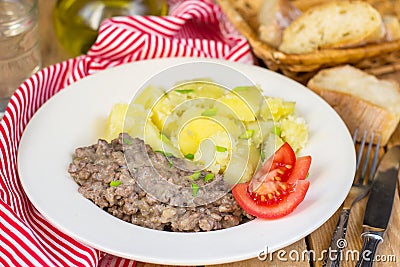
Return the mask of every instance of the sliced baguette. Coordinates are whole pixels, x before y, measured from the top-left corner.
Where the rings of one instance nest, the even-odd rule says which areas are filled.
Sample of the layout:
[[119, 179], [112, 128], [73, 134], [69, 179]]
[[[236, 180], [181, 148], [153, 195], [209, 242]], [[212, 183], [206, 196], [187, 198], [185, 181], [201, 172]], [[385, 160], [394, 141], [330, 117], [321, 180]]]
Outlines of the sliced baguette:
[[398, 125], [400, 118], [400, 88], [398, 82], [386, 80], [381, 80], [361, 70], [349, 65], [346, 65], [322, 70], [318, 73], [308, 82], [307, 86], [318, 94], [323, 98], [334, 108], [344, 121], [352, 133], [357, 127], [361, 133], [367, 130], [372, 130], [381, 136], [381, 143], [386, 144]]
[[296, 19], [295, 19], [291, 25], [284, 30], [282, 42], [278, 49], [286, 53], [295, 54], [307, 53], [326, 48], [339, 48], [359, 46], [371, 42], [375, 42], [381, 40], [385, 33], [381, 15], [369, 3], [358, 1], [352, 2], [348, 1], [334, 1], [315, 6], [309, 9]]
[[390, 41], [394, 41], [400, 39], [400, 23], [397, 17], [392, 15], [385, 15], [384, 17], [383, 15], [383, 20], [385, 28], [385, 40]]
[[259, 27], [258, 30], [259, 38], [264, 42], [275, 48], [278, 48], [282, 41], [283, 30], [287, 28], [292, 22], [295, 19], [301, 14], [301, 11], [291, 4], [290, 0], [264, 0], [259, 13], [258, 14]]

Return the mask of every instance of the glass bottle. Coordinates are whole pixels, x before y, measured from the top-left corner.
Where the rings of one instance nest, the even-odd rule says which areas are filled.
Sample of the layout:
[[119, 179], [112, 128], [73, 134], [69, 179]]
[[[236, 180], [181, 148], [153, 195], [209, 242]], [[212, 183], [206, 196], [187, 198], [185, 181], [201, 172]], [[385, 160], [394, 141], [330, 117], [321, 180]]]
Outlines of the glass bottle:
[[115, 16], [142, 15], [150, 15], [163, 16], [168, 14], [168, 6], [166, 0], [58, 0], [55, 7], [53, 15], [54, 25], [56, 35], [62, 46], [74, 56], [86, 53], [90, 48], [96, 39], [100, 23], [103, 19]]

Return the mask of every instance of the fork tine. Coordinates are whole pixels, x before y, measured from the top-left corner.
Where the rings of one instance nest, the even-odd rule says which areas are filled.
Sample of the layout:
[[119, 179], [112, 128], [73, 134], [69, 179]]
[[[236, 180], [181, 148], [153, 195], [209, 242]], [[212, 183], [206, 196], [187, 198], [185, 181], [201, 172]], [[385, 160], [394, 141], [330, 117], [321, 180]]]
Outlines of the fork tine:
[[[346, 198], [343, 203], [343, 207], [340, 213], [340, 217], [330, 243], [329, 251], [334, 252], [333, 256], [336, 256], [334, 260], [329, 257], [325, 258], [323, 265], [324, 267], [329, 266], [339, 266], [341, 257], [338, 257], [341, 253], [343, 247], [338, 245], [338, 241], [345, 238], [350, 211], [353, 205], [367, 195], [371, 187], [372, 182], [377, 165], [381, 138], [379, 134], [376, 145], [376, 149], [372, 159], [371, 153], [375, 138], [375, 133], [371, 132], [370, 134], [366, 130], [362, 137], [360, 145], [355, 147], [358, 148], [356, 159], [356, 172], [354, 178], [353, 184]], [[358, 129], [355, 129], [353, 137], [354, 145], [356, 145], [358, 132]], [[365, 177], [368, 167], [370, 171], [366, 183], [364, 183]], [[366, 147], [366, 141], [368, 134], [369, 136], [368, 147]], [[362, 166], [360, 171], [360, 165]]]
[[376, 145], [376, 149], [375, 151], [373, 160], [371, 168], [369, 177], [368, 178], [368, 183], [372, 183], [373, 178], [377, 167], [377, 165], [379, 153], [381, 138], [380, 134], [378, 137], [378, 139]]
[[358, 130], [358, 128], [356, 128], [353, 135], [353, 143], [355, 144], [357, 140]]
[[[367, 151], [366, 152], [365, 157], [362, 168], [360, 178], [360, 182], [361, 184], [364, 180], [367, 170], [370, 158], [370, 155], [373, 143], [374, 138], [374, 134], [373, 131], [370, 135], [370, 139], [368, 143]], [[367, 131], [365, 131], [364, 135], [367, 134]]]
[[[367, 135], [367, 132], [365, 131], [362, 138], [361, 143], [359, 148], [358, 153], [356, 157], [356, 172], [359, 169], [362, 157]], [[356, 143], [358, 131], [358, 129], [357, 128], [354, 134], [354, 138], [353, 136], [354, 143]]]

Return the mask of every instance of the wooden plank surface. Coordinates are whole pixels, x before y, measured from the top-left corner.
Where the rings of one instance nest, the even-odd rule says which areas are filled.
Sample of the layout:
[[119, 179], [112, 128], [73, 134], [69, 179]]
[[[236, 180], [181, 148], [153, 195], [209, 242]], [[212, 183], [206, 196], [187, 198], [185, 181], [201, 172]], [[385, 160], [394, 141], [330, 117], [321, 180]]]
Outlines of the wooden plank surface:
[[[311, 263], [307, 261], [290, 261], [279, 260], [275, 252], [272, 256], [272, 260], [261, 261], [256, 258], [244, 261], [228, 264], [212, 265], [218, 267], [224, 267], [271, 266], [275, 267], [288, 266], [322, 266], [322, 261], [318, 259], [324, 250], [328, 247], [332, 233], [338, 219], [338, 212], [322, 226], [307, 237], [283, 249], [287, 253], [291, 251], [296, 251], [300, 253], [308, 250], [314, 252], [317, 259]], [[43, 60], [43, 67], [51, 65], [69, 58], [70, 56], [61, 46], [57, 41], [54, 33], [52, 21], [52, 12], [57, 0], [39, 0], [39, 14], [40, 18], [39, 22], [41, 38], [41, 48]], [[384, 242], [379, 245], [378, 254], [383, 257], [395, 257], [396, 262], [378, 262], [373, 266], [400, 266], [400, 205], [399, 194], [397, 194], [392, 215], [390, 226], [385, 236]], [[361, 247], [361, 240], [360, 236], [362, 229], [362, 219], [366, 202], [366, 198], [355, 205], [351, 213], [348, 230], [347, 237], [348, 246], [347, 251], [359, 250]], [[393, 135], [391, 140], [388, 145], [400, 144], [400, 126]], [[400, 82], [400, 73], [386, 75], [382, 78], [387, 78], [394, 79]], [[156, 267], [162, 265], [156, 265], [138, 262], [137, 267]], [[351, 260], [343, 261], [342, 266], [354, 266], [355, 261]]]

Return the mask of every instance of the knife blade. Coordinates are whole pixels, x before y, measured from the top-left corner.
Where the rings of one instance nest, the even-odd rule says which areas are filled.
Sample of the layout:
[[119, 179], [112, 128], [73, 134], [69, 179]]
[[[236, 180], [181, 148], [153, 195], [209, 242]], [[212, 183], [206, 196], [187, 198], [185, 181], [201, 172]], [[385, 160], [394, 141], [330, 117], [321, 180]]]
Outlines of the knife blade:
[[364, 267], [368, 266], [372, 266], [378, 244], [383, 241], [383, 237], [389, 222], [391, 215], [392, 209], [396, 188], [396, 184], [399, 176], [400, 154], [400, 145], [392, 147], [386, 152], [381, 161], [376, 172], [371, 190], [364, 215], [363, 224], [363, 232], [361, 236], [363, 240], [363, 245], [356, 267], [360, 266]]

